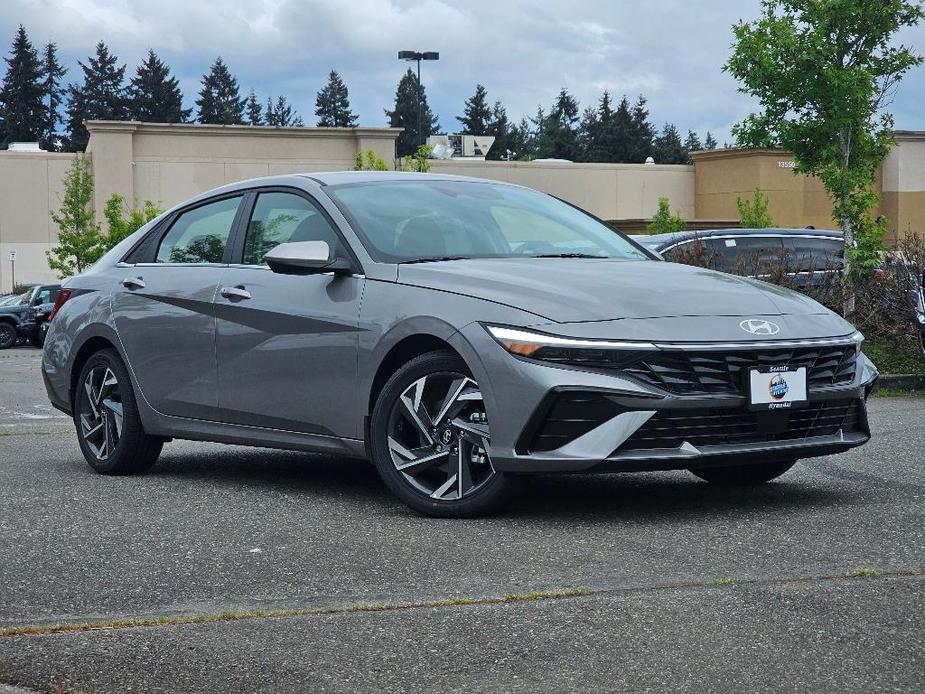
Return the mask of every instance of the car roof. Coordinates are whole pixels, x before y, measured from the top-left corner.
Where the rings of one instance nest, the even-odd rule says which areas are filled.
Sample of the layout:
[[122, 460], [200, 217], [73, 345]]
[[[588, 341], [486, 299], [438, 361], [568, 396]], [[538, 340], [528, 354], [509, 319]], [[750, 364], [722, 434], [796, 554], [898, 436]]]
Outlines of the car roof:
[[776, 228], [735, 228], [699, 230], [645, 235], [632, 235], [631, 238], [651, 248], [663, 248], [697, 238], [723, 237], [732, 236], [740, 237], [755, 236], [804, 236], [823, 237], [841, 241], [844, 234], [840, 231], [834, 230], [803, 228]]
[[311, 179], [325, 186], [352, 183], [364, 183], [392, 181], [436, 180], [485, 183], [512, 185], [501, 181], [450, 174], [422, 173], [397, 171], [333, 171], [329, 172], [316, 172], [297, 174], [297, 176]]

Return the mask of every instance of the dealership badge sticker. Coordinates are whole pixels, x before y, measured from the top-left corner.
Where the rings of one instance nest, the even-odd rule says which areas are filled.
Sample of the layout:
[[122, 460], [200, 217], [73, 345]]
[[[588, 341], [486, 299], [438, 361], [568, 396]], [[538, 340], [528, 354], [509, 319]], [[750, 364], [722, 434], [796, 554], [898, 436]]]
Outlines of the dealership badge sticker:
[[769, 393], [772, 398], [777, 401], [782, 400], [790, 389], [786, 379], [782, 374], [776, 374], [769, 380]]

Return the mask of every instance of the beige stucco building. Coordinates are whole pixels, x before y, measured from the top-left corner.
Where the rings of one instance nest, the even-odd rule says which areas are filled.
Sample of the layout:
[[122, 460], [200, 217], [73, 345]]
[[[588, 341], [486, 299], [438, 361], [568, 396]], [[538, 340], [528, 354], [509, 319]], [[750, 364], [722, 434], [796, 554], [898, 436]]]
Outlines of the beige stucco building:
[[[99, 215], [112, 192], [139, 203], [148, 199], [165, 209], [195, 194], [241, 179], [285, 173], [351, 169], [356, 153], [371, 149], [393, 167], [397, 128], [288, 128], [186, 124], [144, 124], [133, 122], [89, 122], [90, 139], [87, 151], [95, 178], [95, 209]], [[696, 227], [732, 226], [737, 223], [736, 197], [750, 197], [757, 186], [768, 194], [772, 216], [780, 226], [832, 227], [831, 205], [818, 180], [792, 174], [792, 157], [781, 151], [728, 149], [694, 154], [694, 166], [452, 160], [431, 162], [432, 171], [496, 179], [534, 187], [556, 195], [632, 231], [638, 231], [655, 212], [660, 197], [670, 198], [671, 207]], [[16, 282], [50, 281], [55, 276], [47, 267], [45, 252], [54, 245], [58, 233], [49, 213], [61, 206], [63, 179], [75, 155], [54, 153], [0, 151], [0, 292], [9, 291], [13, 281], [8, 251], [16, 250]], [[925, 133], [898, 132], [897, 144], [885, 161], [881, 178], [881, 205], [878, 211], [890, 219], [891, 235], [925, 231]]]

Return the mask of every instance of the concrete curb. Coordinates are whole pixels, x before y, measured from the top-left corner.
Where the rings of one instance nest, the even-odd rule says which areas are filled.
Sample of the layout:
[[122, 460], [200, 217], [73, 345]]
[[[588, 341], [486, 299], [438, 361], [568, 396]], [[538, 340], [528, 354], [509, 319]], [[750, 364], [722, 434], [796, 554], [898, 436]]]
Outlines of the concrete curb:
[[876, 385], [876, 389], [885, 389], [911, 391], [920, 391], [925, 392], [925, 374], [881, 374]]

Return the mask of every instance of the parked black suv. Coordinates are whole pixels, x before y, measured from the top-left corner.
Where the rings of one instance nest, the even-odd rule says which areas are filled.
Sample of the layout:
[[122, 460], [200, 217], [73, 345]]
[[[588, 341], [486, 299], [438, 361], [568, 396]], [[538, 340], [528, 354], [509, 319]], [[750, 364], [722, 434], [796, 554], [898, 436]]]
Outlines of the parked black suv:
[[37, 322], [37, 309], [47, 304], [53, 304], [61, 287], [59, 283], [58, 284], [36, 285], [20, 296], [20, 301], [12, 305], [0, 307], [0, 349], [4, 349], [14, 346], [21, 340], [26, 340], [35, 345], [39, 345], [39, 324], [41, 320]]

